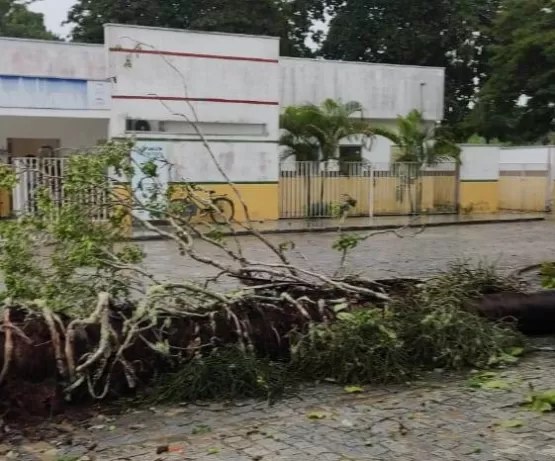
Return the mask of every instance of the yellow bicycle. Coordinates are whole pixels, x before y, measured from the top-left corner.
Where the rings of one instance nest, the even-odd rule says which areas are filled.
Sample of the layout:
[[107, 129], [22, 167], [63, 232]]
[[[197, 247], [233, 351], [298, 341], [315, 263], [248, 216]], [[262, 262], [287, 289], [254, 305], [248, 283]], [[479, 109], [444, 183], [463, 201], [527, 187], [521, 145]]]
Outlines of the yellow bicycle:
[[200, 199], [190, 195], [184, 198], [171, 199], [172, 210], [185, 222], [189, 222], [197, 213], [200, 217], [209, 216], [214, 223], [219, 224], [226, 224], [233, 221], [235, 213], [235, 206], [232, 200], [225, 194], [217, 194], [216, 191], [208, 190], [208, 204], [203, 203]]

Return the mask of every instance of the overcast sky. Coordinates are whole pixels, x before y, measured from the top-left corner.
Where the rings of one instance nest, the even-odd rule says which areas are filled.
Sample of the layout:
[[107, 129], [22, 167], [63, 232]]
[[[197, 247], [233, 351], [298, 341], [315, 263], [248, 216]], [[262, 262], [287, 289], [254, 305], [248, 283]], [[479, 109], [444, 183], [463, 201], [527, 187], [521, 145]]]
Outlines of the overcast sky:
[[47, 28], [51, 31], [59, 35], [66, 36], [69, 31], [69, 27], [67, 26], [62, 27], [61, 24], [67, 17], [67, 13], [69, 9], [75, 2], [75, 0], [41, 0], [31, 5], [30, 9], [34, 11], [43, 13], [45, 17], [45, 23]]

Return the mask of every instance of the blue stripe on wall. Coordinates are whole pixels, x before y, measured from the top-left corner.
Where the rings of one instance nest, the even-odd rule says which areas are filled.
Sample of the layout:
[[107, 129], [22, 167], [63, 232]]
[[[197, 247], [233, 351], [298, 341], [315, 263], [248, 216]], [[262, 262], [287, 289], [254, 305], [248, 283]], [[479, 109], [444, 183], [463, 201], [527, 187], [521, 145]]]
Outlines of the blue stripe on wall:
[[[56, 109], [83, 110], [92, 109], [91, 104], [95, 104], [98, 98], [95, 92], [90, 95], [89, 81], [84, 79], [73, 79], [50, 77], [38, 77], [7, 75], [0, 75], [0, 107], [13, 108]], [[107, 83], [100, 81], [90, 81], [96, 85], [108, 85]], [[100, 105], [106, 97], [100, 96]]]
[[0, 74], [0, 79], [5, 80], [11, 80], [9, 79], [17, 80], [21, 79], [28, 80], [36, 80], [57, 82], [61, 81], [68, 82], [88, 82], [86, 81], [98, 82], [109, 81], [107, 80], [90, 80], [79, 78], [57, 77], [50, 76], [48, 77], [40, 76], [18, 75], [14, 75], [12, 74], [8, 75], [4, 74]]

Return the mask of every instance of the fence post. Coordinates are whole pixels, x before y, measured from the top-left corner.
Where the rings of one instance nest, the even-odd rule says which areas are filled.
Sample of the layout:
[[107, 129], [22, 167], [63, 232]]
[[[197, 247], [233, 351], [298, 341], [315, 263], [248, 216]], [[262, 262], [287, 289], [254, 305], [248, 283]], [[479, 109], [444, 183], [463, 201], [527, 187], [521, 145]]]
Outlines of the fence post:
[[520, 202], [521, 200], [520, 207], [520, 212], [522, 212], [526, 211], [526, 164], [521, 164], [520, 185]]
[[546, 207], [545, 211], [549, 213], [553, 211], [553, 189], [554, 183], [553, 170], [553, 166], [552, 145], [548, 146], [547, 167], [547, 176], [546, 199]]
[[370, 184], [369, 205], [369, 217], [372, 218], [374, 217], [374, 201], [375, 193], [374, 172], [374, 167], [371, 163], [370, 168], [369, 176]]

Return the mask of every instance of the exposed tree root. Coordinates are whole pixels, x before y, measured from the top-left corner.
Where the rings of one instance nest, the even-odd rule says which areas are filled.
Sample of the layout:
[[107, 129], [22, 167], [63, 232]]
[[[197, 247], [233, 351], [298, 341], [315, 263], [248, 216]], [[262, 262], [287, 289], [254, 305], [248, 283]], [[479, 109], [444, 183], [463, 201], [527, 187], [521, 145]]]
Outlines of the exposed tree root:
[[[336, 315], [335, 307], [354, 309], [360, 306], [381, 305], [395, 289], [395, 284], [352, 280], [319, 285], [299, 282], [270, 282], [245, 288], [245, 291], [225, 298], [226, 304], [213, 305], [209, 311], [190, 311], [190, 303], [173, 300], [170, 308], [166, 301], [168, 296], [175, 297], [175, 293], [162, 289], [146, 301], [137, 303], [112, 301], [106, 293], [100, 293], [96, 307], [86, 319], [71, 318], [53, 312], [51, 308], [37, 304], [25, 306], [5, 306], [0, 336], [0, 352], [3, 356], [0, 384], [5, 392], [4, 406], [25, 407], [16, 385], [23, 381], [38, 382], [43, 387], [34, 393], [49, 396], [45, 399], [45, 410], [53, 406], [50, 400], [58, 396], [57, 389], [61, 389], [68, 400], [84, 396], [84, 392], [97, 399], [103, 399], [113, 393], [125, 392], [190, 358], [200, 350], [224, 344], [235, 344], [243, 348], [251, 348], [261, 354], [276, 359], [286, 358], [289, 351], [289, 334], [293, 331], [306, 332], [310, 324], [333, 321]], [[37, 411], [38, 402], [33, 402], [33, 411]]]
[[[86, 319], [70, 318], [41, 305], [4, 305], [2, 323], [0, 327], [0, 353], [1, 361], [0, 384], [5, 409], [27, 410], [32, 412], [51, 411], [61, 406], [60, 393], [68, 400], [76, 400], [87, 396], [99, 399], [127, 392], [190, 359], [200, 351], [225, 344], [234, 344], [275, 360], [287, 359], [290, 352], [290, 333], [296, 332], [306, 333], [312, 323], [334, 322], [338, 311], [366, 308], [371, 305], [381, 309], [392, 296], [405, 296], [422, 281], [410, 279], [372, 281], [354, 277], [318, 283], [282, 280], [278, 282], [252, 276], [243, 291], [225, 297], [225, 303], [209, 304], [210, 308], [193, 310], [189, 299], [180, 300], [174, 292], [159, 288], [146, 300], [135, 303], [114, 301], [105, 293], [100, 293], [95, 307]], [[487, 294], [474, 303], [477, 313], [495, 321], [513, 319], [524, 333], [555, 332], [555, 290], [531, 295], [516, 293]], [[25, 396], [20, 390], [24, 388], [34, 390]]]

